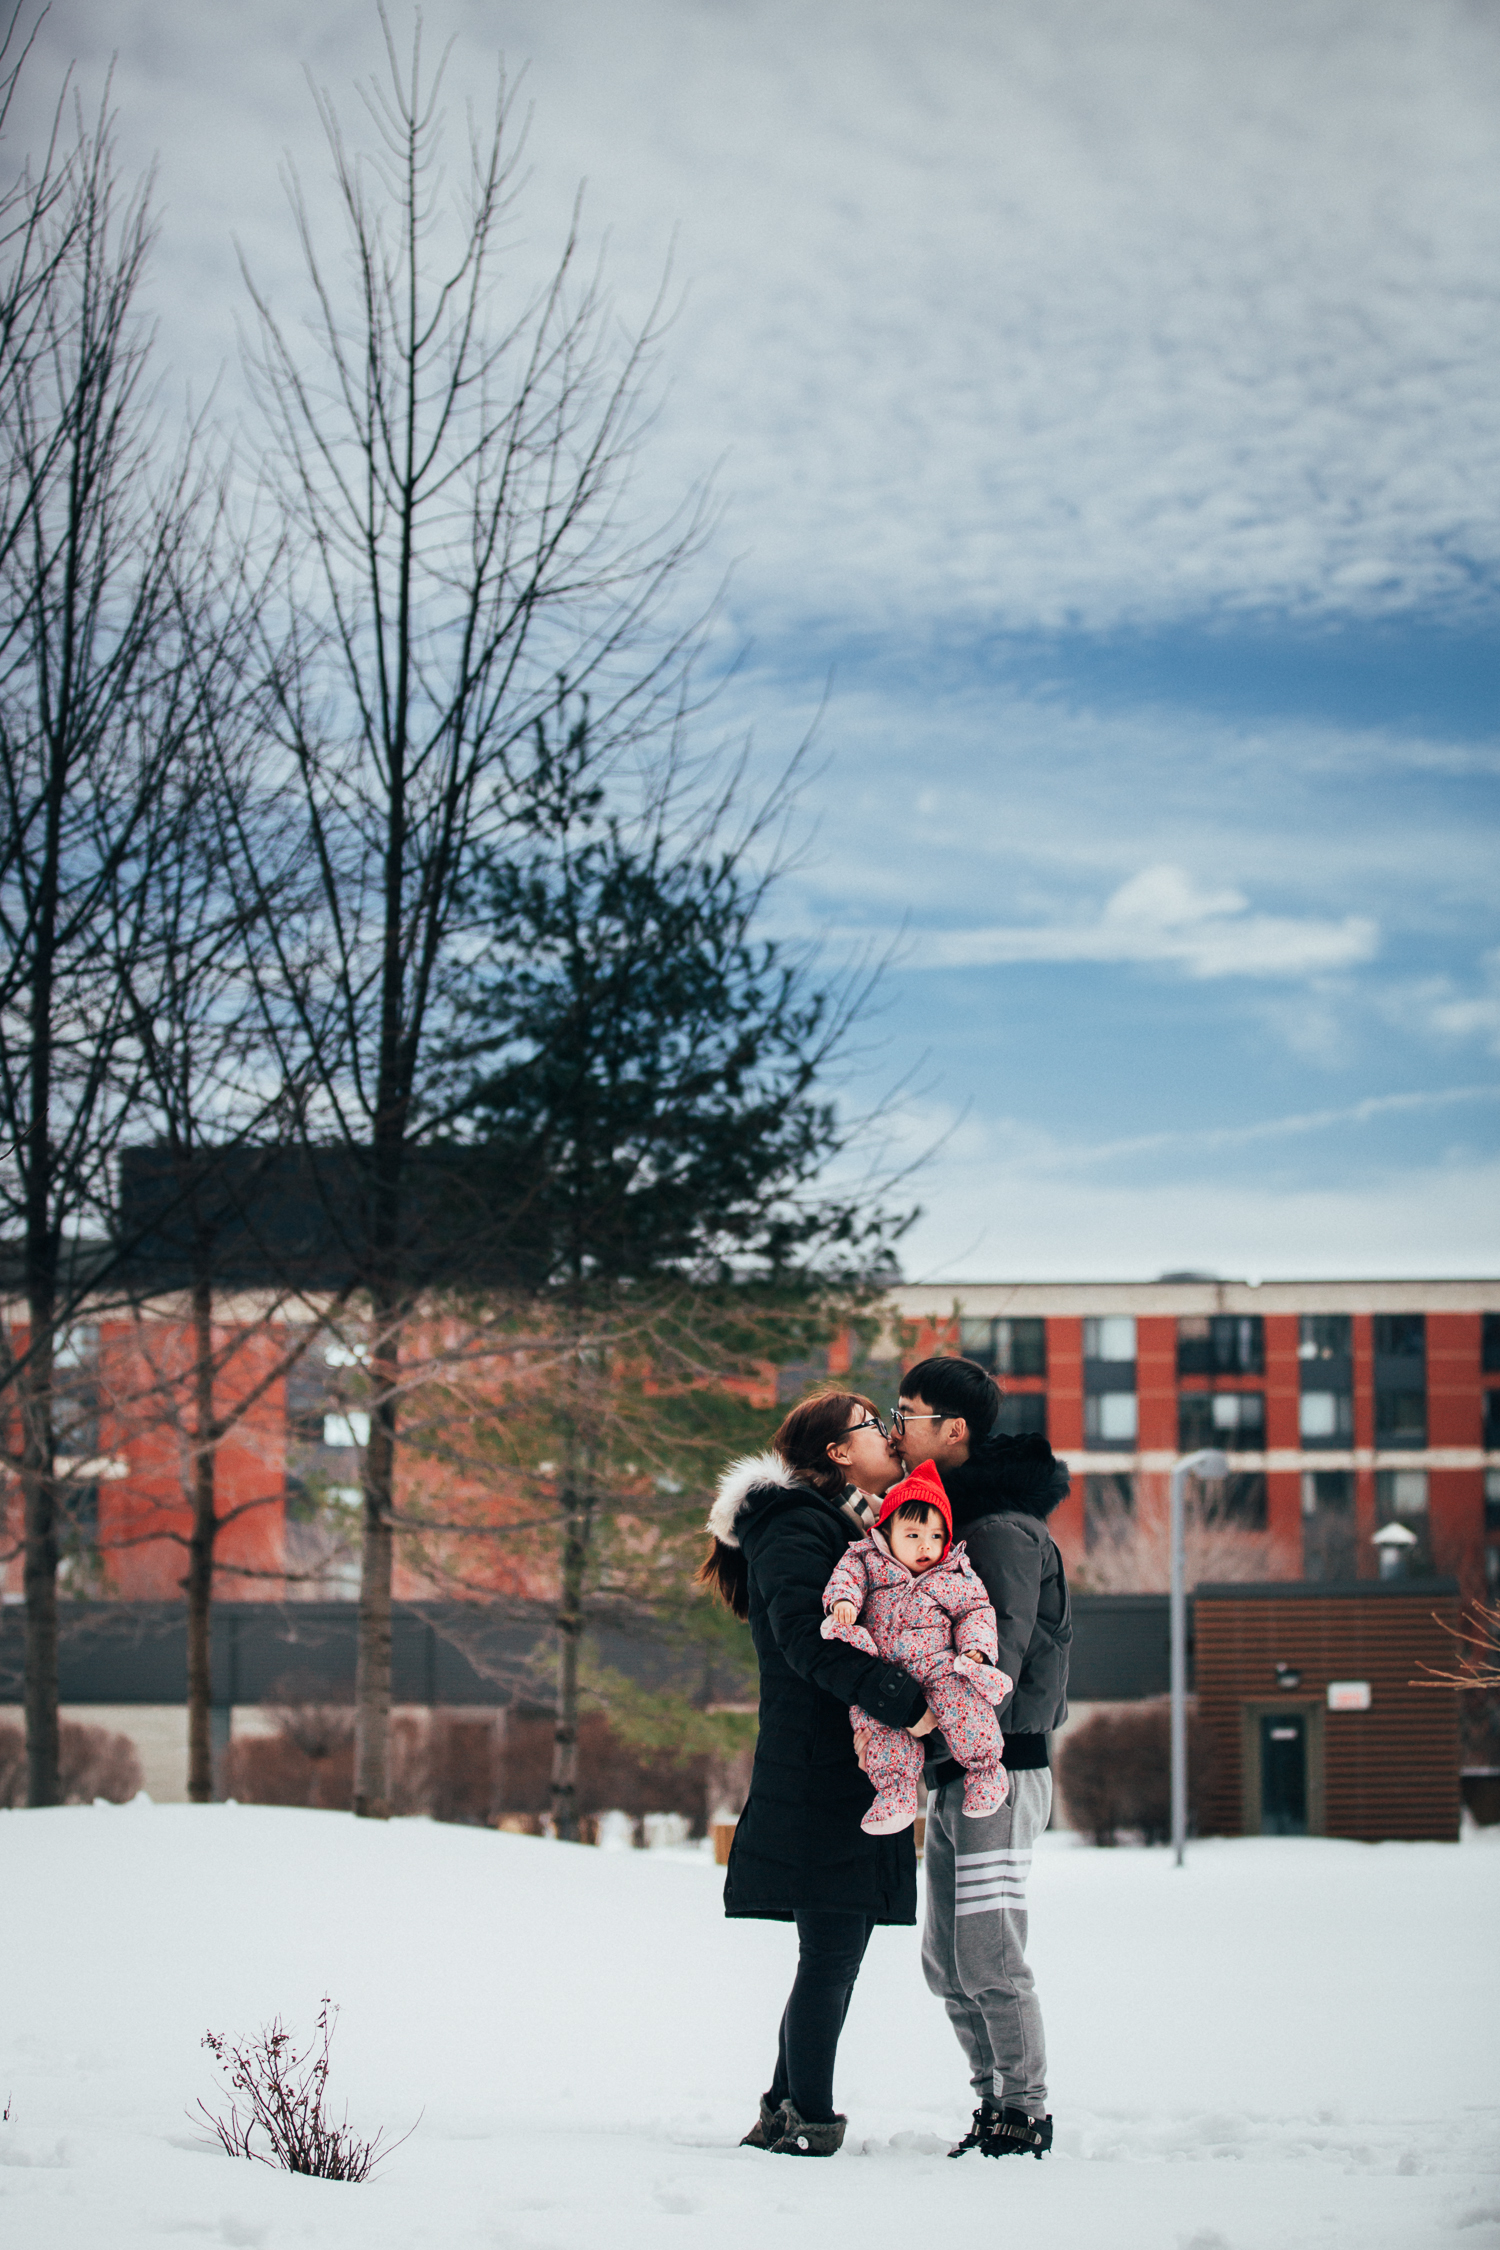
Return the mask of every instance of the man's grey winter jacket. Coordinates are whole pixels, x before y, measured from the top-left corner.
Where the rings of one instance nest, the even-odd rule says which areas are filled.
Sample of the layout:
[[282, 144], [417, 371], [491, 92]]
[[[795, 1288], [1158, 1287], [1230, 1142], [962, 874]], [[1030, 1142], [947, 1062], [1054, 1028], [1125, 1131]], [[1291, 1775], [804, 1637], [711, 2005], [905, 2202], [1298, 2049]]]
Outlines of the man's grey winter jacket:
[[[1007, 1739], [1007, 1767], [1047, 1764], [1045, 1737], [1066, 1719], [1068, 1667], [1072, 1636], [1071, 1605], [1062, 1558], [1047, 1528], [1046, 1518], [1068, 1493], [1068, 1472], [1041, 1436], [998, 1436], [977, 1441], [967, 1463], [941, 1471], [953, 1511], [954, 1536], [964, 1538], [970, 1561], [983, 1582], [996, 1613], [999, 1667], [1016, 1682], [1012, 1696], [996, 1710]], [[928, 1784], [953, 1777], [944, 1769], [954, 1763], [941, 1756], [928, 1765]]]
[[974, 1519], [964, 1532], [969, 1560], [983, 1582], [996, 1613], [999, 1667], [1016, 1682], [1012, 1696], [996, 1712], [1007, 1735], [1050, 1733], [1066, 1719], [1068, 1666], [1072, 1634], [1070, 1600], [1061, 1557], [1045, 1523], [1030, 1515], [1006, 1510]]

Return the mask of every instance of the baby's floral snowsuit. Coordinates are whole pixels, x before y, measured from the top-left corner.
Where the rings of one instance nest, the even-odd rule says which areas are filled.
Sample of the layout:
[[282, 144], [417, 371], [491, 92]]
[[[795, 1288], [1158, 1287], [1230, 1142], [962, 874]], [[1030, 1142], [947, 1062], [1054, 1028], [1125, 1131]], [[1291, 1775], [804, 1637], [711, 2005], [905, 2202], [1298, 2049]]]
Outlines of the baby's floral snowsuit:
[[[848, 1549], [825, 1586], [823, 1637], [839, 1639], [901, 1667], [922, 1685], [954, 1759], [967, 1770], [963, 1809], [971, 1818], [992, 1814], [1006, 1801], [1009, 1783], [1002, 1767], [1003, 1737], [993, 1707], [1011, 1692], [1013, 1681], [999, 1669], [995, 1611], [961, 1541], [921, 1574], [895, 1558], [877, 1531]], [[917, 1807], [917, 1784], [925, 1758], [924, 1739], [882, 1724], [854, 1706], [850, 1722], [867, 1736], [866, 1769], [878, 1795], [861, 1823], [871, 1833], [886, 1833], [913, 1823]], [[860, 1621], [847, 1627], [831, 1615], [835, 1603], [851, 1603]]]

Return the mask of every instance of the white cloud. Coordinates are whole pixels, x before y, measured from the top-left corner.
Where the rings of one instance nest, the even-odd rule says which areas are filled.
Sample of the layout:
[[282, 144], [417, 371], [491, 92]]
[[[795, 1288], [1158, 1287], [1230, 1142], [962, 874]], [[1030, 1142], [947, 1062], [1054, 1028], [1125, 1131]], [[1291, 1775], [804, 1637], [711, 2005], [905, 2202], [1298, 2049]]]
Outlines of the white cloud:
[[1337, 921], [1249, 913], [1247, 896], [1234, 888], [1200, 889], [1181, 867], [1161, 863], [1144, 868], [1117, 889], [1094, 922], [925, 932], [914, 939], [903, 965], [921, 968], [977, 967], [1006, 963], [1119, 962], [1176, 964], [1196, 979], [1235, 976], [1297, 979], [1344, 969], [1372, 959], [1378, 947], [1378, 926], [1368, 917], [1350, 914]]
[[1500, 1054], [1500, 949], [1493, 949], [1481, 956], [1479, 988], [1465, 992], [1454, 977], [1445, 975], [1400, 984], [1386, 998], [1386, 1014], [1403, 1028], [1450, 1042], [1482, 1041], [1491, 1053]]
[[[449, 111], [485, 88], [494, 41], [533, 67], [535, 175], [511, 261], [519, 285], [534, 273], [583, 173], [627, 308], [645, 303], [674, 231], [686, 304], [667, 345], [672, 391], [646, 460], [664, 494], [727, 451], [724, 555], [743, 555], [735, 616], [763, 633], [821, 617], [831, 630], [1101, 624], [1248, 606], [1375, 617], [1413, 604], [1465, 606], [1500, 565], [1500, 527], [1483, 499], [1500, 481], [1500, 311], [1491, 264], [1500, 211], [1493, 123], [1500, 97], [1500, 23], [1464, 0], [1264, 0], [1253, 8], [1204, 8], [1192, 0], [1052, 0], [878, 0], [638, 0], [516, 0], [501, 15], [470, 0], [428, 8], [432, 45], [457, 32]], [[128, 153], [161, 152], [166, 234], [152, 287], [167, 343], [202, 378], [233, 352], [232, 229], [293, 304], [295, 263], [274, 176], [286, 140], [315, 193], [322, 160], [299, 66], [310, 61], [357, 120], [352, 80], [379, 59], [366, 0], [265, 0], [252, 11], [173, 0], [73, 1], [46, 19], [48, 53], [80, 52], [90, 88], [115, 50]]]
[[1243, 1278], [1492, 1276], [1500, 1273], [1500, 1162], [1473, 1161], [1400, 1170], [1355, 1184], [1289, 1187], [1250, 1176], [1138, 1187], [1038, 1178], [1023, 1167], [948, 1168], [930, 1184], [926, 1212], [903, 1247], [903, 1268], [912, 1279], [1132, 1279], [1178, 1270], [1207, 1270]]

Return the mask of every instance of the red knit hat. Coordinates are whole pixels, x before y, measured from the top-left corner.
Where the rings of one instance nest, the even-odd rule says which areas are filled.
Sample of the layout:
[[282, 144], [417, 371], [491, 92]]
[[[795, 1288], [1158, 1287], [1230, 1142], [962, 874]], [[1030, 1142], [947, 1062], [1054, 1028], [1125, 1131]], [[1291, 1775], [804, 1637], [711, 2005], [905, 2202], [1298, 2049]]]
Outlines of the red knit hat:
[[951, 1506], [939, 1473], [934, 1463], [928, 1459], [890, 1489], [883, 1498], [877, 1520], [877, 1525], [883, 1528], [899, 1508], [907, 1503], [918, 1502], [935, 1508], [940, 1514], [946, 1528], [944, 1554], [952, 1541], [952, 1521]]

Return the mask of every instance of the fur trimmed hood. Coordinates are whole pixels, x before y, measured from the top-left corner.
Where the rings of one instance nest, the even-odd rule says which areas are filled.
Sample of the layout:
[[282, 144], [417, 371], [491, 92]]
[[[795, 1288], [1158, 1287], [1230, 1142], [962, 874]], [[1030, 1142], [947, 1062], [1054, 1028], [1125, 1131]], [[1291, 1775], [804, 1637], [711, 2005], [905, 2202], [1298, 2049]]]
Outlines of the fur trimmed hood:
[[760, 1455], [742, 1457], [730, 1463], [719, 1479], [716, 1496], [705, 1527], [713, 1537], [725, 1546], [739, 1546], [736, 1526], [739, 1518], [755, 1491], [771, 1485], [791, 1490], [802, 1482], [777, 1453], [768, 1450]]

